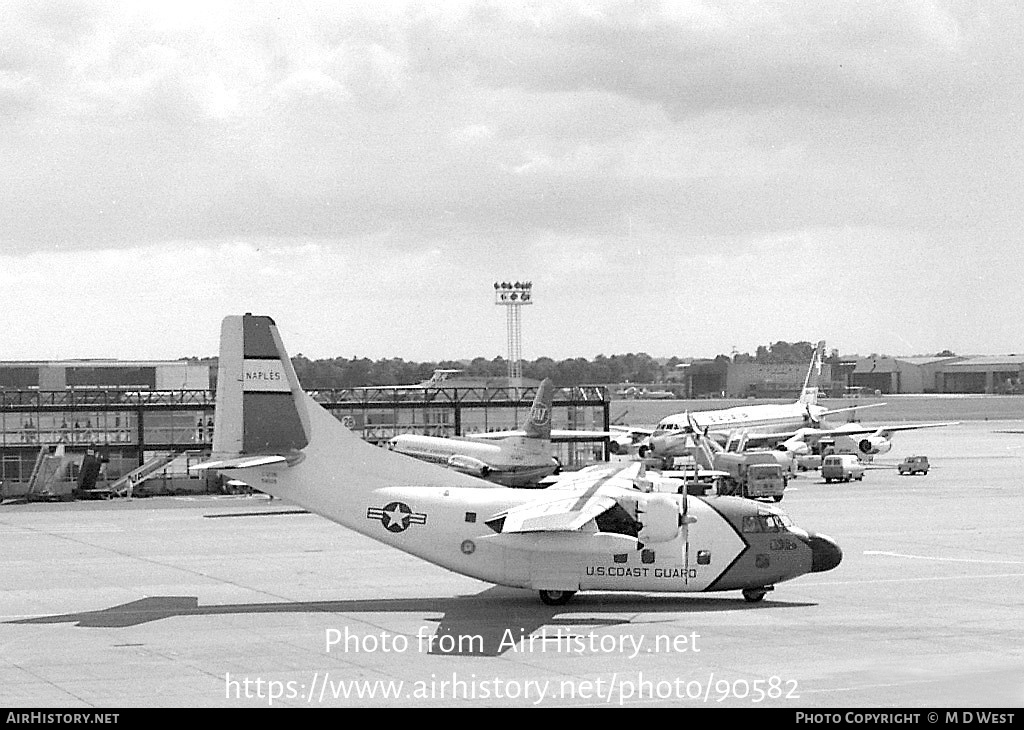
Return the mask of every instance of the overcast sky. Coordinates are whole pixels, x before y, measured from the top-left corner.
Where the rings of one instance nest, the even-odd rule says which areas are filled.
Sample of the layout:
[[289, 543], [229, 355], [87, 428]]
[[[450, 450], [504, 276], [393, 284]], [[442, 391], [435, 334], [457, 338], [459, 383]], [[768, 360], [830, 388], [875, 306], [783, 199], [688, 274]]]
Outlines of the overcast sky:
[[536, 304], [522, 310], [524, 358], [623, 354], [712, 356], [772, 342], [823, 339], [846, 354], [1024, 353], [1024, 10], [1016, 0], [964, 2], [533, 2], [115, 3], [31, 0], [0, 6], [0, 300], [5, 324], [0, 359], [104, 357], [161, 359], [216, 354], [220, 318], [248, 311], [274, 316], [292, 354], [425, 360], [505, 355], [505, 311], [493, 304], [494, 280], [532, 280]]

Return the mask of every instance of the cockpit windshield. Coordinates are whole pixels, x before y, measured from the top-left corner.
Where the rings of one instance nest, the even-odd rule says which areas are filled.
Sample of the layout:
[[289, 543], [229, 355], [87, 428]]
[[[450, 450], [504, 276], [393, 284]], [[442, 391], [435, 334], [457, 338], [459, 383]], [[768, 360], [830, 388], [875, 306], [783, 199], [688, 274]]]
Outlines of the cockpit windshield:
[[[766, 514], [762, 513], [757, 515], [748, 515], [743, 518], [743, 527], [742, 531], [745, 533], [772, 533], [785, 532], [788, 526], [781, 516], [774, 514]], [[793, 523], [789, 521], [790, 526]]]
[[654, 436], [660, 436], [669, 433], [688, 432], [691, 430], [688, 424], [682, 424], [666, 422], [663, 422], [658, 424], [652, 434]]

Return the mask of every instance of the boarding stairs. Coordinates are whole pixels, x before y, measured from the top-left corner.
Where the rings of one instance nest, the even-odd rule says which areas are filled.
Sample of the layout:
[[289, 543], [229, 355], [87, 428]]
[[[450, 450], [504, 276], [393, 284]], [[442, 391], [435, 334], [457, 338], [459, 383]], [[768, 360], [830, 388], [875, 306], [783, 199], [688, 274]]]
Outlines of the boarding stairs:
[[66, 455], [64, 445], [58, 445], [51, 455], [49, 446], [42, 445], [30, 477], [26, 497], [30, 501], [62, 499], [72, 499], [74, 484], [66, 479], [71, 465], [76, 457]]
[[125, 496], [130, 494], [132, 490], [146, 480], [154, 475], [170, 463], [184, 454], [184, 451], [173, 451], [167, 453], [156, 455], [132, 471], [122, 476], [110, 485], [110, 492], [117, 496]]

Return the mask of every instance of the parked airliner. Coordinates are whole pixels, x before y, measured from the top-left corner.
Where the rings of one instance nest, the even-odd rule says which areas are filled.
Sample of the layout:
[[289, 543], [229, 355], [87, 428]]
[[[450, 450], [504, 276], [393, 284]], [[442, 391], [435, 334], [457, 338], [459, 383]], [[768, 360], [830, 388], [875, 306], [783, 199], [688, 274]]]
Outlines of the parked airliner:
[[560, 465], [552, 455], [551, 436], [551, 416], [554, 387], [550, 378], [540, 383], [523, 431], [507, 432], [494, 440], [437, 437], [414, 434], [403, 434], [388, 440], [388, 448], [396, 452], [441, 465], [507, 486], [520, 487], [536, 485], [542, 479], [556, 472]]

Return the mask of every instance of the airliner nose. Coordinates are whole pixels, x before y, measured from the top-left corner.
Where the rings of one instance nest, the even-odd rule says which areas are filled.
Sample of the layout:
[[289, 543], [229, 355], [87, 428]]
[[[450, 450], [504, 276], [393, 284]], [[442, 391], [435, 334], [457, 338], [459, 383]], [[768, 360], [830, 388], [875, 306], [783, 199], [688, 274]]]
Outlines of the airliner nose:
[[822, 572], [830, 570], [839, 565], [842, 559], [842, 550], [834, 540], [826, 535], [810, 533], [806, 540], [812, 551], [812, 561], [811, 572]]

